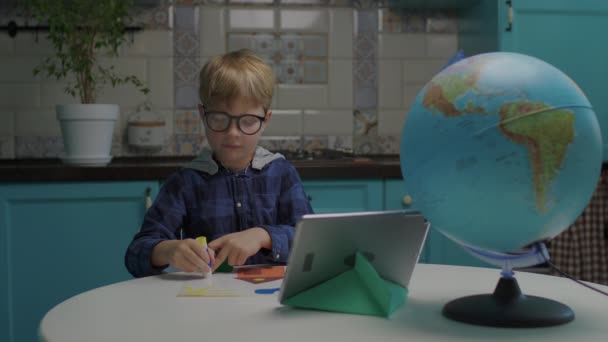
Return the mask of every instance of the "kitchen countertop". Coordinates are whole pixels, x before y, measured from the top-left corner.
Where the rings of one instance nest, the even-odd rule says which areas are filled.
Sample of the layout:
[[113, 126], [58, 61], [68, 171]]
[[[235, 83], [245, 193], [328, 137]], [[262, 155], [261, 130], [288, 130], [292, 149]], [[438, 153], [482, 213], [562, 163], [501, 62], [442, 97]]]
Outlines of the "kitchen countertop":
[[[107, 167], [81, 167], [64, 165], [59, 159], [28, 159], [0, 160], [0, 182], [17, 181], [106, 181], [139, 180], [163, 180], [195, 157], [116, 157]], [[324, 160], [326, 159], [302, 160], [290, 160], [303, 179], [346, 179], [369, 178], [401, 178], [400, 163], [397, 155], [384, 155]]]

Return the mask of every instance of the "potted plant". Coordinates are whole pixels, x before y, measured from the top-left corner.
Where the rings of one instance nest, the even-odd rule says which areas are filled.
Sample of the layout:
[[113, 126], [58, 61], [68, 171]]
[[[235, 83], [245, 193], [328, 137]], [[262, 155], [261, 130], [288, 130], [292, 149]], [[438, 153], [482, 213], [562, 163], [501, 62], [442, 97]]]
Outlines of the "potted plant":
[[113, 65], [105, 66], [99, 63], [98, 57], [105, 55], [112, 57], [118, 56], [118, 48], [126, 39], [125, 30], [131, 18], [132, 0], [25, 0], [26, 12], [39, 22], [47, 24], [49, 29], [48, 37], [54, 48], [55, 54], [45, 60], [34, 69], [34, 74], [42, 74], [47, 77], [68, 81], [64, 91], [73, 96], [81, 98], [79, 104], [61, 104], [56, 106], [57, 116], [60, 123], [66, 154], [62, 159], [65, 163], [91, 166], [106, 165], [111, 159], [110, 154], [114, 124], [119, 115], [119, 106], [114, 104], [96, 104], [97, 96], [104, 86], [115, 86], [125, 84], [132, 84], [145, 94], [149, 91], [135, 75], [120, 76], [116, 74]]

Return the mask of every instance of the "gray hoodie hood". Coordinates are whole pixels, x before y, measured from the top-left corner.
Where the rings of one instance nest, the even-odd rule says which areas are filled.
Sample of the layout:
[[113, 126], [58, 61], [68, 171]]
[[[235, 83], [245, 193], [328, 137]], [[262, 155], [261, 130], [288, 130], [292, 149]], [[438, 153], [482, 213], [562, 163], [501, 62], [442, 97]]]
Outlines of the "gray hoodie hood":
[[[184, 167], [204, 172], [213, 175], [218, 172], [219, 166], [212, 156], [213, 152], [206, 146], [201, 153], [193, 160], [184, 166]], [[266, 165], [276, 159], [284, 158], [283, 154], [271, 152], [262, 147], [258, 146], [256, 148], [254, 157], [250, 166], [255, 169], [260, 170]]]

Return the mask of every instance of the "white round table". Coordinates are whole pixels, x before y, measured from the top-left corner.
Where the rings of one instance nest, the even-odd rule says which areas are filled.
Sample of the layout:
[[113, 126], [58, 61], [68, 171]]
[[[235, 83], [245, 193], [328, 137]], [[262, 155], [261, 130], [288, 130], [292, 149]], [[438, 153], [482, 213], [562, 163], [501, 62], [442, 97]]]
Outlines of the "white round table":
[[[71, 298], [56, 306], [46, 314], [41, 323], [39, 333], [42, 341], [61, 342], [143, 341], [148, 342], [187, 341], [307, 341], [441, 341], [445, 340], [462, 341], [516, 340], [537, 341], [605, 341], [608, 336], [608, 298], [564, 278], [521, 272], [515, 273], [524, 294], [550, 298], [570, 306], [576, 314], [575, 320], [564, 325], [545, 328], [496, 328], [471, 325], [450, 320], [441, 315], [443, 304], [453, 299], [464, 296], [492, 292], [498, 280], [499, 271], [494, 269], [418, 264], [413, 274], [406, 303], [389, 319], [380, 317], [297, 309], [279, 305], [276, 294], [256, 295], [249, 297], [176, 297], [185, 281], [192, 281], [192, 276], [180, 272], [132, 280], [94, 289]], [[214, 274], [214, 281], [245, 283], [231, 274]], [[268, 288], [280, 286], [280, 279], [274, 282], [245, 286]], [[596, 285], [607, 292], [608, 286]]]

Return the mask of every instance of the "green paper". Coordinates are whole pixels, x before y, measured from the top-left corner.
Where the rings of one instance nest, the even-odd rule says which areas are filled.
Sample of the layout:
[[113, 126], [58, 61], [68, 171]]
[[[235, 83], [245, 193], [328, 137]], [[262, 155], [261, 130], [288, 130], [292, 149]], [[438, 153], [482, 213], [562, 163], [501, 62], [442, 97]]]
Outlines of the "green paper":
[[381, 278], [366, 258], [357, 252], [354, 268], [314, 287], [303, 291], [285, 300], [284, 304], [296, 307], [350, 313], [390, 317], [405, 301], [408, 291], [399, 285]]
[[233, 270], [232, 266], [229, 265], [227, 261], [224, 261], [216, 270], [215, 272], [222, 273], [229, 273], [233, 271]]

